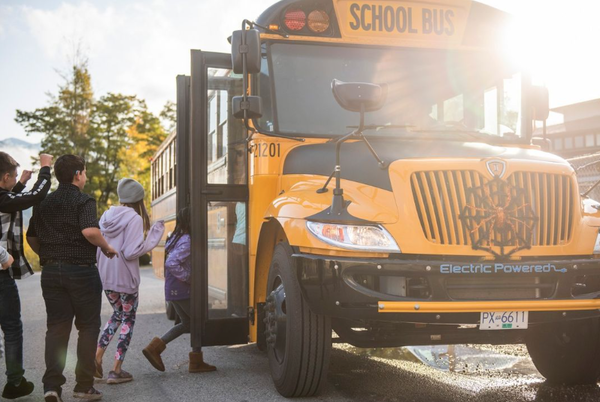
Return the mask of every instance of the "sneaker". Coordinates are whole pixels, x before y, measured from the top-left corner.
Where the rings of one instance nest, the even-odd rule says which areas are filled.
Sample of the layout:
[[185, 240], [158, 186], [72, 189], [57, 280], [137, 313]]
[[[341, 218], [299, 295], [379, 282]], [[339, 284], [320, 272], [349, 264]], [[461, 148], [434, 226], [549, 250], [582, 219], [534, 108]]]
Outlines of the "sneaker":
[[58, 392], [54, 391], [49, 391], [44, 394], [44, 401], [47, 402], [63, 402]]
[[95, 387], [92, 387], [86, 391], [83, 392], [79, 391], [74, 391], [73, 396], [75, 398], [91, 400], [98, 400], [102, 399], [102, 393], [94, 388]]
[[118, 373], [114, 371], [110, 371], [108, 375], [107, 384], [118, 384], [132, 381], [133, 380], [133, 376], [129, 373], [123, 370], [122, 370]]
[[28, 395], [32, 393], [34, 389], [34, 383], [27, 381], [23, 376], [18, 386], [16, 386], [10, 383], [6, 384], [3, 390], [2, 397], [6, 399], [14, 399], [22, 397]]

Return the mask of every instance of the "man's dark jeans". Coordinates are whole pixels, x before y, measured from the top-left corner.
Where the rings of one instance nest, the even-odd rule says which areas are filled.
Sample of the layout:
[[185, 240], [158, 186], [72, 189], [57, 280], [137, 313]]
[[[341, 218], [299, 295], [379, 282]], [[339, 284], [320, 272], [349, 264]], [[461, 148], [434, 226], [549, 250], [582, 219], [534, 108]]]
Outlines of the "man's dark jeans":
[[95, 369], [95, 353], [101, 322], [100, 318], [102, 285], [96, 265], [81, 266], [64, 263], [46, 264], [42, 269], [41, 285], [47, 313], [47, 328], [45, 348], [46, 371], [43, 377], [44, 391], [53, 391], [62, 392], [61, 386], [66, 382], [63, 372], [65, 367], [68, 343], [73, 321], [75, 317], [75, 325], [79, 333], [77, 348], [76, 383], [75, 392], [84, 392], [93, 386], [93, 376]]
[[0, 327], [4, 333], [5, 347], [5, 354], [7, 382], [18, 386], [24, 374], [23, 363], [23, 330], [21, 318], [21, 307], [18, 289], [14, 279], [9, 274], [7, 270], [0, 271]]

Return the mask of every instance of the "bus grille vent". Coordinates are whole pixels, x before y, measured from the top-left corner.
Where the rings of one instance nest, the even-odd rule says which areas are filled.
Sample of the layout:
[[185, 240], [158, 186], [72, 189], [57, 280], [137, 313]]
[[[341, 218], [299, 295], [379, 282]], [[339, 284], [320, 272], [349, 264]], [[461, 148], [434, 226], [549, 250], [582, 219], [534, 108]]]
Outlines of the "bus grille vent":
[[[470, 190], [485, 187], [491, 181], [476, 171], [460, 170], [451, 171], [423, 171], [413, 173], [411, 177], [412, 193], [423, 232], [426, 238], [431, 242], [442, 245], [473, 245], [473, 238], [477, 242], [479, 238], [488, 237], [490, 229], [492, 243], [503, 241], [497, 231], [493, 230], [493, 220], [483, 223], [480, 227], [468, 228], [460, 217], [467, 205], [486, 207], [478, 204], [476, 198]], [[525, 208], [512, 210], [513, 217], [510, 221], [514, 230], [514, 236], [529, 239], [532, 246], [555, 246], [567, 244], [572, 236], [575, 202], [575, 190], [573, 181], [569, 176], [553, 174], [526, 172], [515, 172], [505, 181], [513, 197], [521, 197], [521, 205], [526, 205], [528, 211], [532, 211], [536, 222], [525, 219]]]
[[445, 279], [445, 287], [449, 297], [455, 300], [523, 300], [544, 299], [549, 298], [554, 294], [556, 287], [556, 281], [551, 278], [543, 278], [538, 276], [517, 278], [511, 277], [464, 277], [459, 276]]

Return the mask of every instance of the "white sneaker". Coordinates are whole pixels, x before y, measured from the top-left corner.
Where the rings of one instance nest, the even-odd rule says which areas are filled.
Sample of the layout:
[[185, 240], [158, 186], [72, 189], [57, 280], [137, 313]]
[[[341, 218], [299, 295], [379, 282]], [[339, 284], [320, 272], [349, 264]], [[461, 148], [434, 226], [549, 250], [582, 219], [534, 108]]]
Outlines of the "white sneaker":
[[55, 391], [49, 391], [44, 394], [44, 401], [47, 402], [63, 402], [61, 398], [57, 392]]

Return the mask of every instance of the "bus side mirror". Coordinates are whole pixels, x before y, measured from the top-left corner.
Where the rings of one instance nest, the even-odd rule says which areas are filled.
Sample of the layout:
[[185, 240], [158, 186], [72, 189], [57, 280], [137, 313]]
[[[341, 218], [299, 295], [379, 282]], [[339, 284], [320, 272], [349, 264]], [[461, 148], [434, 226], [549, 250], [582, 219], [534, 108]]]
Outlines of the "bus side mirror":
[[[249, 119], [260, 118], [262, 115], [262, 106], [261, 97], [257, 96], [247, 96], [245, 100], [243, 96], [237, 96], [232, 98], [233, 117], [240, 119], [246, 117]], [[244, 115], [244, 110], [248, 111], [247, 112], [247, 116]]]
[[349, 111], [360, 112], [369, 112], [379, 110], [385, 102], [387, 94], [387, 85], [379, 85], [370, 83], [352, 82], [347, 83], [334, 79], [331, 85], [333, 94], [336, 100], [341, 107]]
[[[259, 73], [261, 68], [261, 52], [259, 31], [255, 29], [249, 29], [247, 30], [238, 30], [233, 32], [231, 39], [231, 54], [233, 70], [235, 74], [252, 74]], [[246, 71], [244, 71], [244, 55], [246, 59]]]
[[541, 86], [531, 86], [531, 102], [533, 110], [533, 119], [537, 121], [543, 121], [547, 119], [549, 115], [549, 97], [548, 88]]

